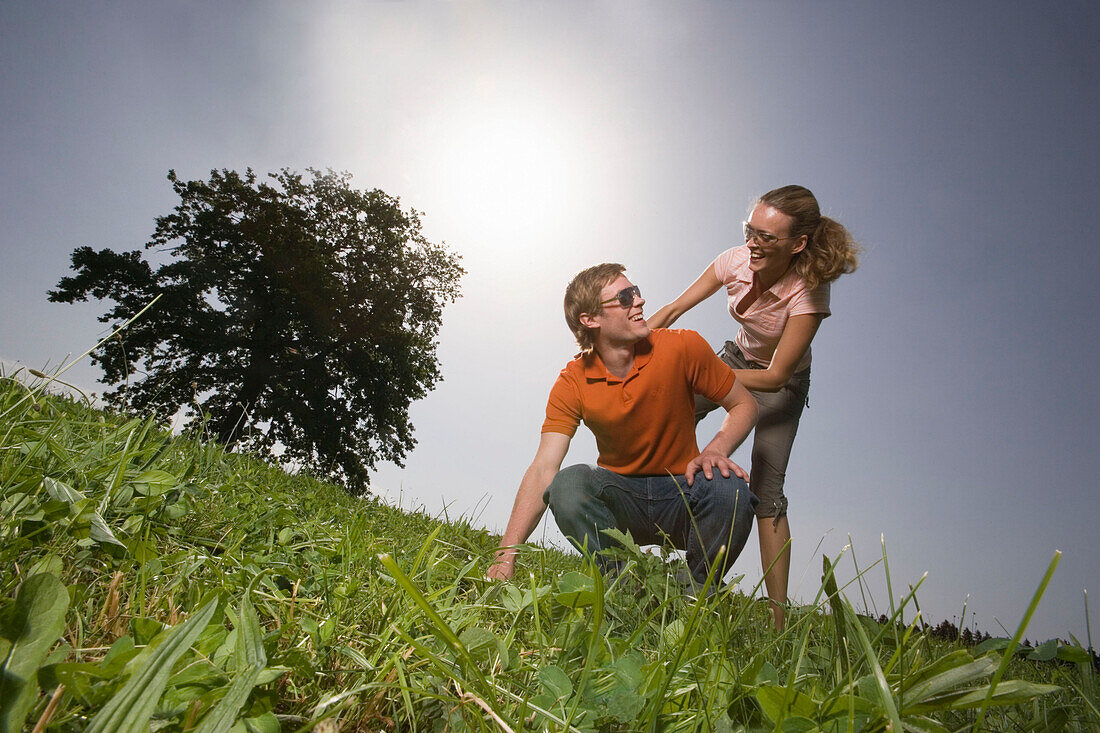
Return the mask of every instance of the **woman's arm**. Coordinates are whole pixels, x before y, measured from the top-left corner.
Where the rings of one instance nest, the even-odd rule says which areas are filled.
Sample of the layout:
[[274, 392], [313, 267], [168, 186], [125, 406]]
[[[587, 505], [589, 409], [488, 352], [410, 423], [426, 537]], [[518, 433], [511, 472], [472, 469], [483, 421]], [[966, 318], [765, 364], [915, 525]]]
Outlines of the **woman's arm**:
[[693, 307], [718, 291], [722, 284], [714, 273], [714, 266], [708, 266], [695, 282], [671, 303], [664, 306], [647, 319], [648, 325], [652, 328], [662, 328], [671, 326], [677, 319]]
[[796, 367], [809, 347], [824, 316], [823, 314], [806, 314], [789, 317], [768, 369], [735, 369], [736, 379], [749, 389], [764, 392], [775, 392], [782, 388], [792, 376]]

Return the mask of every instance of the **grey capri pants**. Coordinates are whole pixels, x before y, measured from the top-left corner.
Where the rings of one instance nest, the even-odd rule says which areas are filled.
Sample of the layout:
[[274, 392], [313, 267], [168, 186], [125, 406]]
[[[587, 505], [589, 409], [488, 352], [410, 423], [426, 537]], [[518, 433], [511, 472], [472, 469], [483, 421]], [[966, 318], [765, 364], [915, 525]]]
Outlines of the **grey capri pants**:
[[[803, 408], [808, 405], [808, 393], [810, 381], [810, 366], [794, 375], [778, 392], [750, 391], [759, 404], [758, 420], [754, 431], [749, 484], [751, 491], [760, 499], [755, 511], [757, 517], [786, 517], [788, 502], [783, 490], [786, 470]], [[728, 340], [717, 355], [733, 369], [764, 369], [765, 367], [748, 360], [734, 342]], [[697, 394], [695, 400], [695, 418], [697, 423], [719, 405]]]

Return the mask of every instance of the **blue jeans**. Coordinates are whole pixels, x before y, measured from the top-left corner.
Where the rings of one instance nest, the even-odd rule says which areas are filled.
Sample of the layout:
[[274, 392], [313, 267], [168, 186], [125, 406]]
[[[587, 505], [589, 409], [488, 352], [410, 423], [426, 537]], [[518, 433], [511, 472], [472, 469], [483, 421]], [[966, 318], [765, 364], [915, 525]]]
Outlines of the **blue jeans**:
[[597, 466], [579, 464], [563, 469], [556, 475], [543, 496], [563, 534], [579, 548], [594, 553], [617, 544], [600, 530], [611, 528], [628, 531], [638, 545], [669, 543], [686, 552], [688, 567], [696, 583], [703, 584], [722, 547], [727, 549], [714, 573], [719, 582], [740, 553], [751, 530], [757, 500], [743, 480], [732, 474], [726, 479], [716, 470], [713, 479], [707, 480], [702, 472], [697, 473], [690, 488], [682, 476], [623, 476]]

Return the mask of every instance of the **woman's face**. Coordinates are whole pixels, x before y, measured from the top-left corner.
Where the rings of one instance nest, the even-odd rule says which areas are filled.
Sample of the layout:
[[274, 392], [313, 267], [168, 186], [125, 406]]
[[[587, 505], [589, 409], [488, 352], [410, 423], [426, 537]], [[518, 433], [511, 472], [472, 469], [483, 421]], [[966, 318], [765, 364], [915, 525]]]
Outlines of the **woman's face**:
[[745, 226], [746, 244], [750, 252], [749, 268], [752, 272], [779, 277], [787, 270], [795, 254], [806, 248], [807, 236], [791, 237], [791, 228], [794, 223], [793, 218], [768, 205], [759, 203], [754, 208]]

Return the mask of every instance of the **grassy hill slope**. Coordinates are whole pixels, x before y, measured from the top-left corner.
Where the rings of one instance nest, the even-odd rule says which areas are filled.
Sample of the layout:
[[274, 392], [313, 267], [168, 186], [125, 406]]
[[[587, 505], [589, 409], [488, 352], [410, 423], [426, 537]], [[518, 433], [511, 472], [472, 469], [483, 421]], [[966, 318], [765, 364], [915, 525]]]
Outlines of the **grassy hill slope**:
[[858, 616], [836, 588], [827, 563], [817, 604], [793, 610], [784, 633], [769, 632], [765, 607], [733, 589], [699, 600], [684, 596], [661, 561], [632, 547], [624, 552], [629, 570], [608, 581], [573, 557], [535, 547], [524, 553], [515, 584], [488, 583], [483, 576], [497, 538], [464, 522], [448, 523], [348, 495], [340, 489], [222, 449], [195, 436], [172, 436], [153, 420], [112, 415], [0, 376], [0, 717], [0, 730], [144, 731], [415, 730], [425, 731], [856, 730], [1096, 730], [1100, 725], [1095, 675], [1087, 651], [1055, 642], [1009, 655], [1007, 639], [970, 649], [935, 641], [914, 624], [913, 611], [902, 603], [886, 625]]

